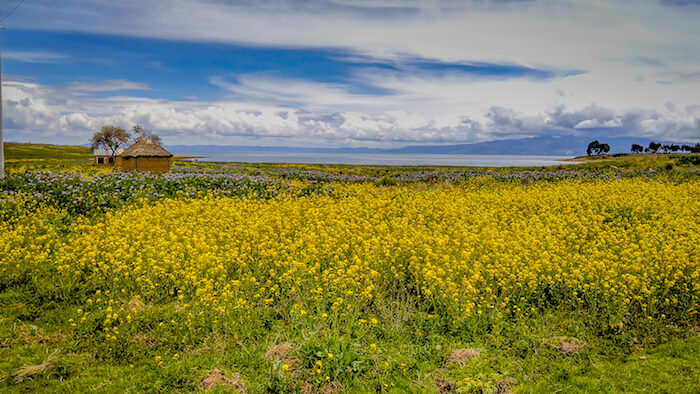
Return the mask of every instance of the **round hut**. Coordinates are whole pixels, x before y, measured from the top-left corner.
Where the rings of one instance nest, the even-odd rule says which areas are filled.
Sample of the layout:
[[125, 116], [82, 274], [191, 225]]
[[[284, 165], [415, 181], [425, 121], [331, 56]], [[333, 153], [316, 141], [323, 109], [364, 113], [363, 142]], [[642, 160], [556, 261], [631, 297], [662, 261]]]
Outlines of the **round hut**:
[[127, 171], [149, 172], [156, 173], [162, 173], [169, 172], [172, 154], [150, 139], [145, 138], [135, 143], [130, 147], [122, 152], [119, 156], [122, 170]]

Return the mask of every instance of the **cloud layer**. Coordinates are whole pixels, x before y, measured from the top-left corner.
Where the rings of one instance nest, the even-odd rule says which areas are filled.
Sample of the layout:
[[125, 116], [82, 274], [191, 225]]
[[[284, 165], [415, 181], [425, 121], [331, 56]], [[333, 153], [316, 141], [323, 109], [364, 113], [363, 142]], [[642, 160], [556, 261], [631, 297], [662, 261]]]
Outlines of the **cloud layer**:
[[[314, 0], [310, 1], [172, 0], [166, 8], [157, 0], [68, 0], [60, 2], [37, 0], [19, 10], [9, 27], [68, 32], [81, 32], [186, 41], [208, 46], [210, 42], [243, 44], [256, 47], [313, 48], [331, 51], [354, 70], [342, 79], [330, 82], [306, 76], [256, 72], [211, 74], [205, 78], [220, 94], [183, 100], [166, 100], [148, 80], [113, 79], [82, 81], [60, 86], [44, 85], [40, 74], [31, 82], [18, 77], [4, 84], [8, 138], [82, 142], [105, 122], [128, 126], [138, 123], [157, 131], [171, 144], [264, 144], [334, 146], [395, 146], [407, 143], [453, 143], [545, 134], [626, 135], [691, 142], [700, 138], [700, 8], [691, 1], [526, 1]], [[68, 61], [63, 54], [50, 52], [14, 51], [4, 55], [22, 63], [47, 63]]]
[[[473, 142], [495, 139], [553, 134], [603, 135], [612, 136], [634, 135], [642, 137], [690, 141], [700, 135], [700, 105], [680, 108], [670, 104], [661, 110], [647, 109], [616, 111], [594, 105], [577, 108], [561, 105], [548, 107], [543, 112], [527, 113], [512, 108], [493, 105], [482, 109], [480, 105], [459, 112], [461, 97], [449, 99], [446, 94], [439, 94], [444, 109], [421, 110], [421, 101], [413, 102], [412, 89], [388, 96], [378, 97], [353, 94], [337, 86], [289, 81], [252, 79], [230, 88], [234, 94], [230, 100], [212, 102], [159, 100], [122, 96], [99, 98], [77, 94], [73, 95], [34, 83], [18, 81], [4, 83], [7, 139], [20, 141], [85, 142], [91, 133], [108, 123], [129, 127], [134, 124], [140, 124], [159, 132], [169, 144], [223, 144], [317, 146], [399, 146], [409, 143], [444, 143]], [[275, 86], [285, 86], [285, 96], [275, 96]]]

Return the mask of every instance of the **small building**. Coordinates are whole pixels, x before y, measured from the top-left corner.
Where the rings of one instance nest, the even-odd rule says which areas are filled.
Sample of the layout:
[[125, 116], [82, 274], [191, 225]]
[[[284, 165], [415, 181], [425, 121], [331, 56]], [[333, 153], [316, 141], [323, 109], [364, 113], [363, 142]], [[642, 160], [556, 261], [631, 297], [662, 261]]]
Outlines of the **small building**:
[[94, 163], [96, 165], [114, 167], [119, 167], [120, 163], [120, 159], [118, 155], [122, 153], [125, 150], [122, 148], [118, 148], [116, 157], [114, 156], [111, 149], [105, 148], [96, 148], [98, 149], [93, 149]]
[[136, 171], [141, 172], [164, 173], [169, 172], [171, 162], [172, 154], [160, 146], [149, 139], [145, 138], [135, 143], [130, 147], [119, 154], [120, 166], [123, 171]]

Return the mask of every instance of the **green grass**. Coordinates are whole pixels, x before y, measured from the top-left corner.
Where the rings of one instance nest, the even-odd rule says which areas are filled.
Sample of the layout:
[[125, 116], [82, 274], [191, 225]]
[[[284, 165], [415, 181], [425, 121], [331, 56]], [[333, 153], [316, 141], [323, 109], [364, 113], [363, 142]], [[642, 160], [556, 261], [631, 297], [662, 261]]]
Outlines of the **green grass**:
[[[212, 336], [196, 349], [181, 353], [177, 359], [168, 356], [160, 366], [150, 357], [131, 361], [101, 360], [71, 335], [71, 328], [64, 323], [76, 314], [72, 306], [39, 303], [17, 289], [0, 290], [0, 392], [84, 392], [88, 391], [113, 392], [193, 391], [215, 367], [232, 377], [237, 374], [249, 392], [301, 392], [309, 381], [321, 388], [327, 375], [336, 386], [326, 388], [349, 392], [405, 392], [428, 393], [450, 389], [454, 392], [493, 393], [509, 390], [528, 393], [551, 392], [646, 392], [691, 393], [700, 391], [700, 337], [696, 328], [676, 327], [660, 324], [649, 331], [639, 332], [634, 329], [608, 329], [575, 312], [553, 311], [515, 320], [494, 314], [468, 326], [451, 327], [419, 310], [412, 301], [398, 299], [378, 309], [380, 325], [371, 329], [351, 317], [332, 316], [325, 320], [305, 324], [277, 319], [274, 309], [259, 315], [256, 324], [239, 327], [232, 321], [232, 335]], [[318, 360], [323, 360], [323, 372], [317, 376], [295, 375], [295, 365], [312, 366]], [[449, 363], [452, 351], [465, 348], [474, 349], [480, 354], [461, 363]], [[152, 305], [145, 313], [156, 314], [167, 320], [173, 305]], [[277, 360], [264, 354], [279, 344], [289, 344], [291, 349]], [[158, 338], [140, 338], [146, 354], [155, 352], [150, 343]], [[562, 347], [563, 339], [578, 345], [571, 353]], [[291, 366], [290, 371], [282, 371], [285, 363]]]
[[609, 168], [625, 170], [630, 169], [649, 169], [654, 168], [663, 169], [667, 169], [678, 165], [680, 156], [698, 156], [689, 154], [660, 154], [612, 154], [592, 156], [582, 156], [570, 159], [580, 163], [573, 166], [580, 168]]
[[[8, 173], [32, 170], [68, 170], [94, 172], [96, 167], [92, 165], [92, 152], [90, 148], [79, 146], [18, 143], [5, 143], [5, 159]], [[183, 157], [176, 157], [174, 167], [208, 169], [249, 173], [274, 174], [280, 170], [291, 169], [301, 171], [320, 171], [350, 175], [385, 176], [400, 172], [423, 171], [447, 171], [464, 170], [465, 167], [443, 166], [395, 166], [349, 165], [299, 164], [260, 163], [219, 163], [182, 161]], [[558, 170], [563, 169], [605, 169], [617, 171], [624, 171], [636, 169], [661, 169], [678, 168], [678, 155], [672, 154], [613, 154], [609, 155], [572, 157], [577, 164], [564, 164], [557, 166], [508, 169], [508, 171], [516, 171], [536, 169]], [[473, 168], [477, 169], [494, 169], [492, 168]]]
[[523, 385], [519, 391], [524, 392], [552, 392], [558, 390], [564, 392], [604, 392], [608, 393], [623, 392], [691, 393], [697, 393], [700, 389], [700, 337], [695, 335], [684, 339], [674, 339], [663, 345], [647, 350], [638, 350], [618, 360], [603, 360], [592, 362], [585, 368], [567, 373], [550, 376], [539, 383]]
[[28, 171], [29, 170], [50, 170], [57, 171], [74, 170], [91, 171], [93, 157], [91, 149], [87, 147], [63, 145], [17, 143], [4, 143], [5, 162], [7, 173]]
[[88, 147], [64, 145], [38, 144], [19, 143], [4, 143], [6, 160], [88, 160], [92, 159], [92, 150]]

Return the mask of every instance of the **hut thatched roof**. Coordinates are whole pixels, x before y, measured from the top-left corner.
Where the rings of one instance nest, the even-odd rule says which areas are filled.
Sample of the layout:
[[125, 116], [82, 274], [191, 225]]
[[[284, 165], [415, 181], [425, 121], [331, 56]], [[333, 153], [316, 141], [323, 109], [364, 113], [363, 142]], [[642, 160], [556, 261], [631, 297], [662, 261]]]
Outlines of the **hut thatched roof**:
[[133, 157], [172, 157], [173, 155], [159, 145], [155, 143], [149, 139], [143, 139], [133, 144], [131, 147], [130, 147], [122, 152], [119, 156], [124, 158]]

